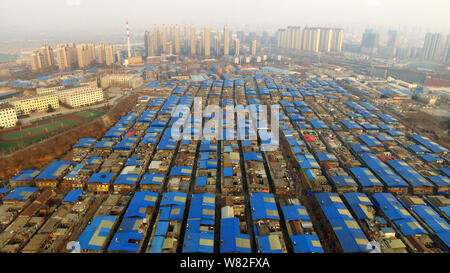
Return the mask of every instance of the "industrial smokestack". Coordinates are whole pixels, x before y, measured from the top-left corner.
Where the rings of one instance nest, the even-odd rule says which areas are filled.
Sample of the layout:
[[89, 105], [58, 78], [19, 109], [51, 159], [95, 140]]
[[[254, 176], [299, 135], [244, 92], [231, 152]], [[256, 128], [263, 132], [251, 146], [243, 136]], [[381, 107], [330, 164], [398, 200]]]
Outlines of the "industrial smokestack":
[[130, 38], [128, 23], [128, 21], [126, 21], [126, 27], [127, 35], [127, 39], [128, 55], [128, 59], [132, 58], [131, 57], [131, 53]]

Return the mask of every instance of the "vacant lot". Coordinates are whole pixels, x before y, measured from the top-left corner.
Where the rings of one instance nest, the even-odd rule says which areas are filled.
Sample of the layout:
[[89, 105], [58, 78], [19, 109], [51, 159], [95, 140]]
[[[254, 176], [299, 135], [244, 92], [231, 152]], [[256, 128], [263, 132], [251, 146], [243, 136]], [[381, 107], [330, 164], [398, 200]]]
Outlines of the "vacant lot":
[[407, 113], [404, 122], [409, 126], [418, 130], [418, 133], [429, 137], [438, 143], [442, 145], [447, 148], [449, 148], [450, 138], [449, 129], [450, 131], [450, 119], [447, 117], [443, 117], [431, 115], [427, 112], [419, 111], [412, 113]]

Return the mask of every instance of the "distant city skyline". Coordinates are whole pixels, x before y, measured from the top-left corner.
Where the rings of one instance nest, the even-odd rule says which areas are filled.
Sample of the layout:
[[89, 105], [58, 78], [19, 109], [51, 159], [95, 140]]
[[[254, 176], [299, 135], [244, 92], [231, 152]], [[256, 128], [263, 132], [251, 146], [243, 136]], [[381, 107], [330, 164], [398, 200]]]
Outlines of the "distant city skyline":
[[131, 32], [142, 32], [156, 24], [194, 24], [200, 27], [208, 25], [214, 28], [228, 24], [232, 28], [247, 28], [251, 31], [272, 30], [290, 25], [339, 27], [359, 29], [382, 27], [396, 29], [407, 26], [421, 28], [423, 32], [441, 32], [445, 33], [450, 31], [450, 22], [446, 16], [450, 6], [450, 2], [445, 0], [422, 1], [418, 0], [344, 0], [340, 1], [328, 0], [305, 1], [283, 0], [248, 0], [244, 1], [234, 0], [225, 1], [191, 0], [142, 1], [138, 0], [123, 1], [119, 0], [43, 0], [38, 1], [24, 0], [2, 0], [0, 4], [2, 29], [0, 33], [4, 38], [26, 36], [35, 39], [41, 33], [47, 35], [51, 33], [58, 35], [68, 31], [78, 34], [119, 34], [124, 31], [125, 21], [129, 20]]

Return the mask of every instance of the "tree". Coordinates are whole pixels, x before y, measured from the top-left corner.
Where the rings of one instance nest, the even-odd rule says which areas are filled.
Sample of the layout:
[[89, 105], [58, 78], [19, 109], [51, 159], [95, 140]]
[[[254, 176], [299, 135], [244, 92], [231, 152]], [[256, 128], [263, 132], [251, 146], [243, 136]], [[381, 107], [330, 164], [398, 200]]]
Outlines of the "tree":
[[47, 113], [54, 112], [55, 110], [50, 103], [48, 106]]
[[91, 137], [100, 138], [107, 130], [110, 126], [116, 122], [134, 106], [138, 97], [139, 96], [135, 95], [123, 100], [112, 108], [105, 116], [109, 117], [107, 122], [103, 119], [98, 119], [84, 125], [67, 130], [60, 134], [55, 132], [56, 136], [49, 139], [46, 139], [28, 148], [26, 147], [13, 155], [10, 155], [0, 160], [0, 179], [6, 179], [11, 177], [21, 169], [42, 167], [50, 162], [55, 158], [58, 158], [68, 151], [81, 137]]

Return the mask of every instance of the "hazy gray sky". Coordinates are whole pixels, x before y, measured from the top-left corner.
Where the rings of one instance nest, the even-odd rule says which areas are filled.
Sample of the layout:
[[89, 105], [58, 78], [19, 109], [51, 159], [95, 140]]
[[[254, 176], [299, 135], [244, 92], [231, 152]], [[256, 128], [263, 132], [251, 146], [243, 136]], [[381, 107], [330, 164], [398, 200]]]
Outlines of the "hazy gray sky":
[[258, 27], [281, 27], [289, 25], [307, 25], [354, 26], [361, 28], [382, 25], [389, 27], [406, 26], [423, 26], [424, 30], [438, 31], [450, 29], [450, 20], [448, 15], [450, 10], [450, 0], [267, 0], [0, 0], [0, 21], [2, 31], [7, 33], [14, 32], [18, 34], [23, 31], [27, 32], [39, 30], [44, 32], [53, 31], [80, 31], [84, 30], [92, 32], [99, 31], [123, 31], [125, 21], [129, 20], [131, 30], [142, 30], [155, 24], [179, 24], [192, 23], [200, 26], [205, 24], [214, 25], [228, 24], [232, 26], [237, 26], [247, 24]]

